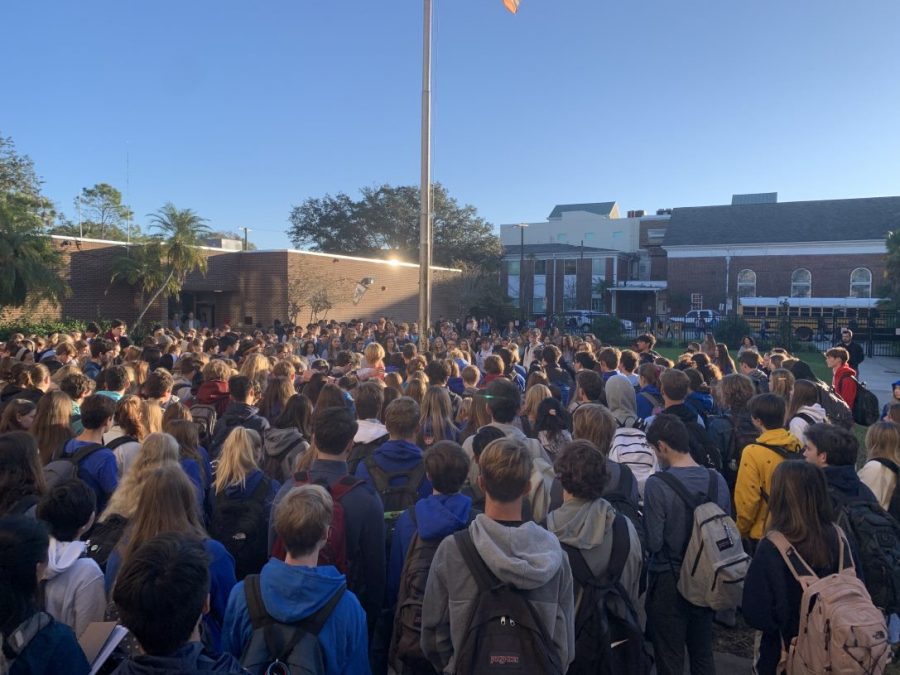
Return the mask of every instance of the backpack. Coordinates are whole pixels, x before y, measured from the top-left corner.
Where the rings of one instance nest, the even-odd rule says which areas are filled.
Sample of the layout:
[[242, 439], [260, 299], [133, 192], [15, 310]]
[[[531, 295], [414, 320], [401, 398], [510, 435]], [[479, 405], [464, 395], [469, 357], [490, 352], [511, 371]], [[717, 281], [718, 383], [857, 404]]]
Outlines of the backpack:
[[900, 467], [895, 463], [890, 460], [883, 458], [873, 458], [873, 460], [881, 464], [894, 473], [896, 479], [894, 489], [889, 504], [888, 513], [900, 523], [900, 489], [896, 486], [900, 485]]
[[[377, 463], [374, 456], [370, 455], [364, 462], [382, 502], [384, 510], [386, 549], [387, 559], [390, 559], [390, 548], [396, 523], [403, 511], [415, 504], [419, 498], [418, 490], [425, 476], [424, 463], [420, 461], [417, 465], [408, 470], [389, 472], [381, 468]], [[392, 485], [392, 480], [402, 477], [406, 479], [401, 485]]]
[[855, 423], [853, 413], [843, 399], [835, 392], [834, 388], [821, 384], [817, 384], [817, 401], [825, 410], [827, 419], [833, 424], [840, 426], [846, 429], [852, 429]]
[[374, 453], [382, 445], [389, 440], [389, 434], [386, 434], [381, 437], [374, 440], [368, 443], [354, 443], [347, 460], [348, 472], [351, 475], [355, 475], [358, 465]]
[[727, 447], [722, 457], [723, 467], [722, 472], [731, 491], [734, 489], [743, 451], [746, 446], [755, 442], [759, 435], [759, 431], [754, 427], [748, 413], [722, 415], [721, 418], [727, 421], [731, 427]]
[[327, 672], [318, 635], [343, 597], [347, 587], [343, 584], [320, 610], [294, 624], [286, 624], [276, 621], [267, 611], [262, 599], [259, 575], [250, 575], [244, 581], [244, 592], [253, 629], [251, 637], [241, 656], [240, 664], [254, 675], [323, 675]]
[[615, 461], [621, 465], [628, 466], [640, 484], [645, 481], [658, 465], [658, 461], [655, 453], [647, 441], [645, 431], [639, 427], [625, 427], [620, 425], [613, 437], [611, 454], [615, 456]]
[[640, 540], [643, 552], [647, 552], [646, 543], [646, 537], [642, 513], [639, 508], [632, 500], [631, 484], [635, 479], [630, 469], [625, 464], [619, 464], [620, 474], [615, 486], [603, 492], [602, 498], [611, 504], [617, 513], [626, 516], [633, 524]]
[[[766, 448], [776, 453], [785, 461], [806, 461], [802, 451], [791, 451], [784, 447], [762, 443], [756, 440], [753, 444]], [[763, 501], [767, 504], [769, 500], [769, 495], [764, 488], [765, 487], [760, 486], [760, 495]]]
[[874, 604], [888, 613], [900, 612], [900, 524], [875, 502], [862, 498], [847, 498], [832, 491], [831, 495], [837, 508], [836, 521], [856, 548], [866, 586], [871, 594]]
[[268, 477], [263, 476], [254, 490], [249, 496], [241, 495], [233, 497], [228, 496], [225, 490], [213, 496], [212, 515], [209, 531], [211, 537], [220, 542], [234, 558], [236, 579], [240, 580], [252, 573], [258, 573], [268, 559], [267, 548], [269, 509], [266, 508], [266, 499], [272, 482]]
[[121, 515], [113, 514], [104, 521], [96, 522], [92, 528], [86, 541], [85, 555], [95, 561], [101, 570], [105, 572], [108, 559], [121, 539], [129, 521]]
[[841, 378], [840, 383], [849, 378], [856, 383], [857, 391], [852, 411], [853, 420], [858, 424], [865, 426], [871, 426], [881, 419], [879, 403], [876, 395], [862, 382], [852, 375], [846, 374]]
[[292, 475], [298, 457], [309, 448], [309, 444], [301, 434], [293, 441], [276, 453], [269, 451], [274, 447], [269, 436], [269, 431], [280, 431], [280, 429], [269, 428], [263, 435], [263, 448], [261, 468], [266, 475], [281, 482]]
[[788, 675], [817, 675], [823, 673], [870, 674], [883, 673], [890, 655], [887, 629], [883, 615], [873, 604], [864, 585], [857, 577], [842, 534], [838, 529], [839, 547], [838, 573], [819, 578], [781, 532], [769, 532], [766, 537], [776, 546], [787, 567], [802, 589], [798, 635], [783, 650], [778, 672], [784, 672]]
[[646, 391], [641, 391], [637, 394], [642, 397], [650, 403], [652, 407], [652, 415], [654, 416], [660, 414], [664, 408], [664, 403], [662, 399]]
[[576, 612], [575, 623], [575, 658], [568, 668], [567, 675], [615, 675], [619, 673], [642, 675], [651, 672], [652, 662], [646, 652], [643, 634], [634, 608], [620, 580], [630, 549], [627, 521], [618, 513], [612, 523], [612, 543], [611, 554], [605, 574], [600, 577], [595, 577], [581, 550], [566, 544], [561, 544], [569, 559], [575, 585]]
[[[419, 536], [414, 506], [407, 509], [415, 530], [402, 568], [388, 663], [392, 664], [397, 673], [414, 672], [418, 674], [427, 673], [437, 673], [422, 651], [420, 644], [422, 607], [429, 571], [436, 552], [443, 539], [424, 539]], [[473, 521], [477, 512], [470, 507], [469, 522]]]
[[[331, 485], [324, 481], [312, 481], [308, 472], [304, 471], [294, 475], [294, 487], [313, 483], [320, 484], [327, 489], [333, 500], [333, 514], [325, 545], [320, 551], [318, 559], [318, 565], [333, 565], [344, 575], [350, 578], [350, 561], [348, 553], [346, 527], [346, 513], [341, 500], [353, 489], [365, 483], [350, 476], [346, 476]], [[272, 555], [284, 561], [286, 551], [282, 539], [278, 536], [273, 546]]]
[[89, 443], [70, 455], [63, 454], [61, 449], [56, 459], [48, 463], [44, 468], [44, 475], [46, 486], [48, 490], [66, 481], [79, 477], [80, 463], [93, 453], [107, 447], [100, 443]]
[[456, 654], [456, 672], [477, 675], [506, 671], [539, 673], [543, 675], [561, 675], [565, 671], [559, 661], [559, 656], [546, 627], [523, 591], [499, 580], [486, 565], [475, 547], [468, 529], [463, 529], [453, 535], [466, 567], [478, 585], [478, 595], [474, 601], [462, 642]]
[[718, 447], [712, 441], [704, 428], [694, 419], [684, 422], [689, 432], [690, 453], [695, 461], [702, 466], [715, 469], [718, 471], [722, 471], [722, 458]]
[[193, 421], [198, 427], [198, 434], [201, 445], [208, 446], [213, 437], [216, 427], [218, 416], [215, 406], [206, 404], [194, 404], [190, 409]]
[[119, 447], [128, 443], [132, 443], [139, 442], [137, 438], [127, 435], [123, 435], [114, 439], [105, 445], [109, 450], [114, 450]]
[[659, 478], [670, 487], [685, 505], [692, 516], [688, 521], [689, 534], [677, 586], [679, 592], [685, 600], [697, 606], [711, 608], [716, 611], [735, 608], [741, 605], [744, 579], [752, 558], [744, 552], [740, 534], [732, 518], [721, 509], [717, 502], [718, 494], [718, 474], [709, 469], [709, 484], [705, 495], [691, 495], [682, 482], [667, 472], [658, 473]]

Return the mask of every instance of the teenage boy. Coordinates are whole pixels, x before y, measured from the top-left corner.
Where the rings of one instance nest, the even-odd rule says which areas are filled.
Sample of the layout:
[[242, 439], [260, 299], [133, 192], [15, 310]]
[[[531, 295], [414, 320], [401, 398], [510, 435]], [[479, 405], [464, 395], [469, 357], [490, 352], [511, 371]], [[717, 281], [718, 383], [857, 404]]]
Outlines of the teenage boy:
[[[520, 441], [525, 444], [533, 457], [541, 457], [547, 459], [539, 441], [527, 437], [520, 428], [513, 425], [516, 416], [521, 405], [521, 393], [514, 383], [506, 379], [499, 379], [491, 382], [485, 390], [481, 390], [478, 395], [484, 396], [487, 400], [487, 407], [492, 420], [488, 426], [496, 427], [507, 436]], [[472, 436], [463, 442], [463, 447], [470, 459], [473, 457], [472, 448]]]
[[425, 368], [425, 374], [429, 377], [429, 386], [438, 386], [444, 388], [449, 395], [451, 403], [453, 418], [455, 419], [458, 413], [462, 398], [447, 387], [447, 384], [451, 374], [450, 367], [446, 361], [436, 359], [427, 364]]
[[532, 363], [536, 358], [537, 354], [543, 346], [540, 340], [541, 336], [541, 331], [538, 329], [532, 329], [529, 333], [529, 339], [523, 350], [522, 365], [526, 371], [530, 371]]
[[645, 333], [638, 336], [635, 341], [634, 345], [639, 356], [647, 355], [653, 359], [659, 358], [661, 355], [653, 350], [656, 340], [655, 336], [649, 333]]
[[857, 385], [855, 381], [856, 371], [848, 365], [849, 357], [848, 351], [842, 347], [836, 347], [825, 351], [825, 357], [826, 363], [833, 373], [833, 388], [852, 411], [857, 393]]
[[174, 386], [174, 379], [167, 369], [159, 368], [149, 374], [144, 384], [143, 390], [146, 397], [148, 405], [156, 405], [164, 409], [167, 407], [172, 399], [172, 393]]
[[856, 464], [859, 454], [859, 444], [855, 435], [850, 431], [836, 425], [820, 423], [807, 426], [805, 431], [806, 443], [803, 452], [806, 460], [822, 468], [830, 494], [835, 502], [850, 499], [861, 499], [877, 503], [877, 499], [871, 489], [860, 480], [856, 471]]
[[89, 377], [95, 381], [101, 370], [105, 368], [111, 363], [115, 353], [115, 344], [107, 340], [98, 338], [91, 341], [90, 346], [90, 358], [85, 364], [82, 370]]
[[161, 675], [206, 672], [230, 673], [243, 675], [247, 673], [230, 654], [216, 654], [209, 651], [200, 640], [200, 620], [210, 607], [209, 595], [210, 587], [209, 560], [202, 541], [184, 534], [166, 533], [157, 536], [143, 544], [129, 557], [118, 574], [112, 595], [122, 623], [134, 636], [141, 646], [141, 653], [128, 659], [114, 671], [114, 675], [145, 675], [150, 673]]
[[571, 413], [580, 406], [589, 403], [597, 403], [606, 405], [605, 388], [604, 380], [601, 375], [593, 370], [582, 370], [576, 374], [576, 386], [575, 395], [572, 402], [570, 402], [569, 409]]
[[708, 466], [721, 466], [721, 457], [718, 449], [708, 435], [700, 417], [695, 409], [685, 403], [690, 389], [690, 381], [687, 375], [682, 371], [669, 368], [660, 375], [660, 390], [663, 398], [664, 406], [663, 412], [678, 417], [685, 425], [688, 430], [691, 454], [698, 463]]
[[250, 607], [255, 591], [263, 615], [281, 624], [291, 625], [315, 617], [321, 628], [317, 636], [327, 674], [369, 673], [366, 616], [356, 596], [346, 588], [348, 580], [332, 565], [317, 566], [319, 554], [326, 542], [333, 515], [333, 500], [327, 490], [318, 484], [291, 488], [273, 511], [274, 530], [284, 543], [287, 553], [284, 561], [272, 557], [257, 575], [251, 575], [233, 587], [225, 614], [223, 633], [223, 650], [241, 659], [247, 668], [270, 662], [275, 655], [270, 654], [262, 632], [254, 624]]
[[650, 554], [648, 566], [648, 589], [645, 603], [648, 631], [653, 642], [657, 668], [660, 675], [683, 675], [685, 647], [688, 653], [692, 675], [702, 675], [715, 673], [712, 648], [712, 630], [713, 610], [688, 603], [677, 591], [677, 580], [690, 536], [693, 513], [661, 475], [667, 475], [679, 481], [690, 494], [711, 499], [715, 491], [715, 501], [725, 513], [731, 514], [731, 500], [726, 482], [718, 472], [698, 465], [691, 456], [688, 429], [678, 417], [664, 413], [656, 416], [647, 433], [647, 440], [655, 448], [662, 471], [647, 478], [644, 495], [644, 520], [647, 548]]
[[358, 421], [358, 429], [354, 438], [354, 445], [348, 463], [350, 471], [354, 474], [360, 462], [369, 456], [389, 439], [388, 430], [379, 419], [381, 415], [384, 401], [384, 384], [378, 380], [371, 380], [361, 384], [357, 389], [355, 400], [355, 408]]
[[103, 620], [107, 605], [103, 573], [95, 561], [85, 556], [86, 544], [80, 538], [94, 524], [96, 500], [93, 490], [82, 480], [73, 479], [61, 483], [50, 489], [39, 502], [36, 512], [37, 518], [47, 524], [51, 536], [46, 570], [44, 574], [44, 595], [46, 611], [59, 621], [70, 626], [77, 637], [81, 635], [90, 623]]
[[93, 392], [95, 385], [94, 381], [87, 377], [84, 373], [72, 372], [64, 377], [59, 385], [61, 391], [67, 394], [72, 401], [72, 408], [71, 425], [73, 433], [80, 434], [83, 430], [83, 426], [81, 423], [81, 415], [80, 406], [84, 399]]
[[639, 378], [635, 371], [638, 365], [638, 355], [630, 349], [625, 349], [620, 353], [618, 371], [623, 375], [632, 383], [636, 390], [639, 386]]
[[[383, 506], [376, 492], [363, 481], [358, 481], [343, 495], [339, 502], [342, 507], [345, 527], [348, 587], [358, 598], [366, 612], [370, 635], [382, 608], [385, 590], [385, 542]], [[309, 483], [327, 485], [331, 493], [336, 484], [347, 481], [354, 483], [347, 470], [347, 460], [358, 426], [353, 414], [344, 406], [325, 408], [315, 411], [313, 417], [313, 444], [318, 453], [306, 476]], [[287, 481], [276, 496], [273, 506], [273, 513], [281, 500], [297, 482]], [[271, 550], [276, 538], [275, 519], [270, 517], [269, 546]]]
[[94, 393], [106, 396], [117, 402], [123, 397], [130, 386], [130, 380], [128, 372], [125, 367], [116, 365], [117, 366], [111, 366], [103, 371], [103, 389]]
[[422, 451], [416, 444], [416, 436], [419, 429], [420, 408], [413, 398], [403, 396], [396, 399], [387, 406], [384, 413], [385, 425], [389, 433], [389, 439], [357, 466], [355, 477], [364, 481], [381, 494], [384, 501], [388, 492], [396, 492], [396, 488], [405, 486], [418, 477], [418, 483], [411, 486], [417, 493], [419, 498], [424, 498], [432, 493], [431, 483], [425, 476], [425, 472], [422, 462]]
[[477, 366], [469, 365], [462, 370], [461, 376], [464, 386], [463, 398], [471, 398], [479, 394], [477, 384], [481, 378], [481, 374]]
[[116, 458], [112, 450], [104, 445], [103, 436], [112, 426], [116, 405], [114, 401], [106, 396], [95, 394], [86, 398], [81, 406], [81, 420], [84, 430], [77, 436], [66, 442], [62, 449], [62, 457], [71, 457], [84, 447], [93, 446], [92, 450], [79, 461], [77, 475], [93, 489], [96, 496], [97, 512], [102, 513], [110, 497], [118, 485], [118, 475]]
[[618, 349], [611, 347], [606, 347], [599, 352], [598, 357], [598, 362], [602, 378], [605, 384], [611, 377], [619, 374], [618, 368], [619, 366], [620, 353]]
[[231, 430], [239, 426], [254, 430], [262, 437], [270, 425], [267, 419], [261, 416], [256, 405], [261, 396], [259, 386], [247, 376], [232, 376], [228, 381], [228, 388], [231, 400], [223, 416], [216, 425], [215, 431], [211, 444], [211, 459], [218, 455]]
[[753, 382], [756, 394], [769, 393], [769, 388], [768, 379], [765, 373], [760, 369], [761, 363], [761, 357], [757, 352], [749, 351], [745, 351], [738, 356], [738, 365], [740, 373], [750, 378]]
[[188, 401], [192, 395], [192, 390], [198, 375], [203, 365], [200, 359], [191, 355], [186, 355], [177, 363], [178, 377], [175, 378], [172, 391], [173, 396], [183, 403]]
[[748, 411], [753, 425], [759, 434], [757, 440], [744, 448], [741, 454], [734, 492], [737, 526], [743, 538], [751, 541], [751, 550], [765, 534], [765, 528], [769, 513], [768, 498], [771, 492], [772, 475], [779, 464], [786, 459], [802, 459], [801, 444], [784, 426], [786, 403], [782, 397], [769, 393], [755, 395], [748, 403]]
[[486, 496], [485, 513], [478, 516], [465, 530], [445, 539], [438, 548], [430, 569], [422, 609], [421, 650], [438, 672], [457, 672], [456, 656], [463, 645], [471, 615], [479, 599], [479, 585], [460, 546], [474, 545], [474, 551], [467, 547], [499, 581], [518, 590], [531, 605], [538, 621], [552, 642], [553, 657], [563, 673], [574, 657], [574, 613], [573, 580], [568, 560], [555, 536], [535, 523], [522, 521], [522, 499], [529, 493], [533, 462], [530, 454], [521, 443], [508, 439], [500, 439], [489, 444], [480, 456], [481, 472], [479, 483]]

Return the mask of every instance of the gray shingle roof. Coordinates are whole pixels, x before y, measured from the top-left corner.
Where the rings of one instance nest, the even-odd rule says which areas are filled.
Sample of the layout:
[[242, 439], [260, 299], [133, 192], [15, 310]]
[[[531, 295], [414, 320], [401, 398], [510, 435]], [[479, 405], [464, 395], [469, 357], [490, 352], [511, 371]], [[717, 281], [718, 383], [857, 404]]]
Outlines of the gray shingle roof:
[[663, 246], [782, 243], [863, 240], [883, 240], [891, 229], [900, 228], [900, 197], [880, 197], [874, 198], [775, 203], [678, 208], [674, 209], [667, 230]]
[[584, 211], [598, 215], [609, 217], [617, 202], [613, 201], [611, 202], [594, 203], [564, 204], [556, 205], [548, 217], [548, 219], [560, 218], [564, 212]]
[[[578, 256], [582, 250], [586, 253], [599, 252], [616, 252], [612, 249], [601, 248], [560, 243], [524, 244], [524, 253], [526, 256], [571, 253]], [[517, 244], [512, 244], [508, 245], [504, 245], [504, 255], [518, 255], [522, 247]]]
[[765, 203], [777, 203], [777, 192], [770, 192], [767, 193], [734, 194], [732, 198], [732, 205], [754, 204]]

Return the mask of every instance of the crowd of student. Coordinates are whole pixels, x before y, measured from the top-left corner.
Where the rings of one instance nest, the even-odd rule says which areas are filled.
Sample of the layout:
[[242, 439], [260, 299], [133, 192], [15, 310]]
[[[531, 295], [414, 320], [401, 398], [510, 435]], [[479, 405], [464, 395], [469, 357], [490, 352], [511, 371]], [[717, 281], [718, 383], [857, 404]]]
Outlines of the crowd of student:
[[14, 336], [3, 345], [0, 374], [0, 664], [11, 673], [88, 673], [90, 666], [77, 641], [93, 622], [117, 621], [129, 631], [101, 672], [132, 673], [244, 672], [399, 673], [678, 673], [713, 673], [713, 621], [734, 626], [737, 612], [759, 633], [754, 652], [756, 673], [882, 672], [900, 638], [900, 425], [900, 385], [864, 438], [866, 460], [858, 472], [859, 444], [851, 429], [858, 385], [846, 341], [825, 354], [834, 380], [822, 383], [806, 363], [777, 348], [762, 356], [748, 337], [735, 357], [709, 334], [674, 362], [654, 352], [654, 335], [643, 334], [626, 351], [557, 330], [495, 331], [475, 321], [438, 323], [428, 341], [412, 326], [383, 320], [238, 331], [171, 325], [132, 345], [120, 320], [109, 329], [36, 337]]

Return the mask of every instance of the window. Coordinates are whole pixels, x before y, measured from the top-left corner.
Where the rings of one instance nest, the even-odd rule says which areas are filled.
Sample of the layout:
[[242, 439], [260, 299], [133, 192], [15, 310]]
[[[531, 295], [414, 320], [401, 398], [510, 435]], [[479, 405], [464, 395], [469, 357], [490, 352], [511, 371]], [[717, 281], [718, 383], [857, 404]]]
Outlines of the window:
[[542, 298], [534, 297], [532, 305], [532, 313], [537, 315], [546, 313], [547, 306], [546, 305], [546, 298]]
[[534, 275], [542, 275], [546, 274], [547, 260], [534, 260]]
[[535, 275], [533, 285], [534, 285], [533, 292], [533, 296], [535, 300], [539, 298], [543, 299], [546, 298], [546, 275]]
[[559, 233], [556, 238], [558, 243], [566, 243], [568, 240], [568, 235], [565, 233]]
[[802, 268], [792, 271], [791, 280], [791, 297], [800, 298], [806, 298], [811, 297], [811, 274], [809, 270]]
[[593, 297], [591, 300], [591, 310], [597, 312], [605, 312], [604, 299], [601, 295], [601, 297]]
[[564, 260], [564, 274], [568, 276], [569, 275], [577, 275], [577, 259]]
[[605, 278], [606, 270], [606, 258], [592, 258], [592, 276], [598, 277]]
[[520, 280], [520, 261], [507, 261], [508, 282], [507, 295], [511, 298], [519, 298]]
[[507, 261], [507, 270], [509, 276], [518, 276], [520, 273], [520, 260]]
[[757, 274], [752, 270], [748, 269], [743, 269], [738, 273], [737, 282], [737, 294], [739, 298], [748, 297], [755, 297], [756, 295]]
[[584, 235], [584, 241], [590, 242], [594, 241], [595, 237], [595, 233], [593, 232], [586, 232]]
[[866, 268], [856, 268], [851, 272], [850, 279], [850, 297], [859, 298], [870, 298], [872, 289], [872, 275], [870, 270]]

